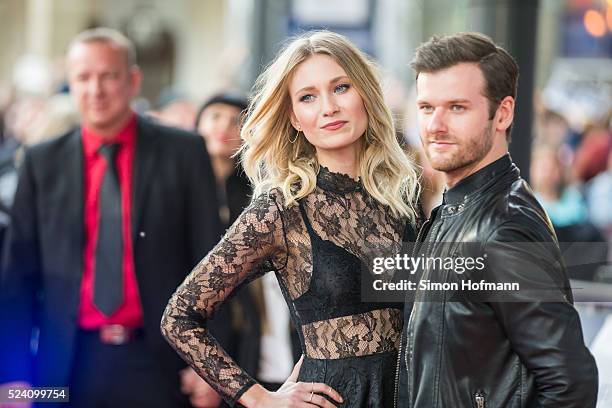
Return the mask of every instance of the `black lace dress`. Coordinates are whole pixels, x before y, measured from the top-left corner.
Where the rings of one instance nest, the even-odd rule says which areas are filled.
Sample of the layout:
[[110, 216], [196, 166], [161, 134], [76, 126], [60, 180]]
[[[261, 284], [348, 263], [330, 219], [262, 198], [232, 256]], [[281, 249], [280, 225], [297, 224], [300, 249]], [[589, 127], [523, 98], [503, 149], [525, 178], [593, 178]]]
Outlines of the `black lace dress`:
[[394, 217], [389, 209], [372, 199], [360, 183], [345, 175], [334, 173], [322, 167], [319, 173], [315, 190], [296, 205], [285, 209], [281, 192], [276, 190], [255, 199], [230, 228], [219, 244], [200, 262], [171, 298], [162, 322], [162, 332], [177, 351], [228, 403], [234, 404], [255, 381], [230, 358], [206, 329], [206, 321], [226, 298], [239, 287], [269, 271], [275, 272], [299, 333], [304, 359], [298, 381], [325, 383], [339, 392], [344, 399], [343, 407], [392, 407], [394, 403], [397, 354], [402, 326], [401, 304], [361, 302], [361, 266], [370, 264], [368, 259], [383, 252], [398, 253], [403, 237], [410, 228], [406, 220]]

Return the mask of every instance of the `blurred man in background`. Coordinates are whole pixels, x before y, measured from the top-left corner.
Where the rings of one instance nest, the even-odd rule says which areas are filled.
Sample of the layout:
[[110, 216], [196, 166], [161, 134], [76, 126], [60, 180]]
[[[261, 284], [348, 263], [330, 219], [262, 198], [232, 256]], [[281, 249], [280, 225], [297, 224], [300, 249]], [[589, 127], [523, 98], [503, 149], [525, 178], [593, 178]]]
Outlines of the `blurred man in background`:
[[70, 405], [77, 407], [151, 407], [188, 406], [188, 399], [180, 392], [179, 373], [185, 366], [159, 334], [159, 322], [168, 298], [187, 273], [218, 239], [221, 231], [212, 169], [202, 139], [189, 133], [154, 124], [136, 115], [129, 106], [139, 90], [142, 75], [136, 65], [133, 45], [121, 33], [108, 29], [92, 29], [79, 34], [69, 47], [67, 61], [70, 89], [81, 114], [82, 126], [75, 131], [27, 150], [20, 171], [5, 254], [6, 258], [2, 278], [0, 354], [0, 381], [7, 388], [23, 385], [53, 387], [70, 386]]

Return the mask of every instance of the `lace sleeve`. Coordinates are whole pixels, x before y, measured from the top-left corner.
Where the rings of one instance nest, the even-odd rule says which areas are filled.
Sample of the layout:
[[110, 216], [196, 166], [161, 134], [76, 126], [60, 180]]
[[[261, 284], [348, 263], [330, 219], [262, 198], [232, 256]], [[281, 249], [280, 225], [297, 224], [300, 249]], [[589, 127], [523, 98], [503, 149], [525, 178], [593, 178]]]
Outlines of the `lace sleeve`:
[[199, 263], [180, 286], [171, 298], [163, 316], [161, 324], [162, 334], [183, 359], [229, 403], [233, 406], [240, 397], [255, 381], [243, 370], [238, 366], [209, 333], [206, 327], [206, 320], [212, 316], [222, 301], [226, 299], [234, 290], [270, 270], [282, 268], [286, 260], [286, 245], [281, 214], [281, 206], [273, 195], [263, 195], [254, 200], [244, 211], [213, 250]]

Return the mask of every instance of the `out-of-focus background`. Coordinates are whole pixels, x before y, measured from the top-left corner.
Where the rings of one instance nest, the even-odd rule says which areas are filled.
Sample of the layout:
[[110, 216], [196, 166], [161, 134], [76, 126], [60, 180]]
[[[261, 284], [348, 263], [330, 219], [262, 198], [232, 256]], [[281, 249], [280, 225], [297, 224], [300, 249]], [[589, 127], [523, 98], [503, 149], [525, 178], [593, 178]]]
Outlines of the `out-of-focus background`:
[[[222, 88], [249, 91], [255, 79], [288, 37], [306, 30], [323, 28], [345, 34], [379, 63], [387, 99], [396, 117], [399, 131], [418, 156], [419, 143], [414, 120], [414, 77], [408, 65], [416, 47], [431, 36], [473, 30], [487, 34], [515, 55], [521, 70], [516, 119], [510, 153], [548, 211], [561, 242], [581, 242], [580, 250], [567, 244], [565, 254], [585, 328], [586, 339], [597, 358], [601, 376], [600, 406], [612, 407], [612, 270], [610, 265], [612, 234], [612, 0], [141, 0], [0, 0], [0, 226], [6, 226], [17, 178], [16, 170], [23, 147], [61, 134], [78, 123], [78, 114], [67, 92], [63, 54], [72, 36], [89, 27], [107, 26], [121, 30], [136, 44], [139, 64], [145, 74], [141, 96], [133, 103], [136, 110], [172, 125], [192, 129], [198, 106], [209, 96]], [[444, 187], [440, 177], [423, 160], [425, 190], [424, 203], [427, 210], [435, 206]]]

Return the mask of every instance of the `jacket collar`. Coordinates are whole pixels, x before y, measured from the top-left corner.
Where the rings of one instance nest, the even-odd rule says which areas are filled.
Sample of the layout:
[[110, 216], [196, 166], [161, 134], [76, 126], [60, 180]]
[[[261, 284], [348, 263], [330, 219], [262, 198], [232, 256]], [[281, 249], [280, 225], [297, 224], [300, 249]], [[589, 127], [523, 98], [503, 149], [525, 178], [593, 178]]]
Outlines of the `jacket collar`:
[[453, 187], [445, 191], [443, 197], [443, 205], [451, 204], [451, 205], [463, 203], [468, 198], [475, 193], [477, 193], [487, 184], [512, 168], [513, 164], [509, 154], [507, 154], [460, 181]]

